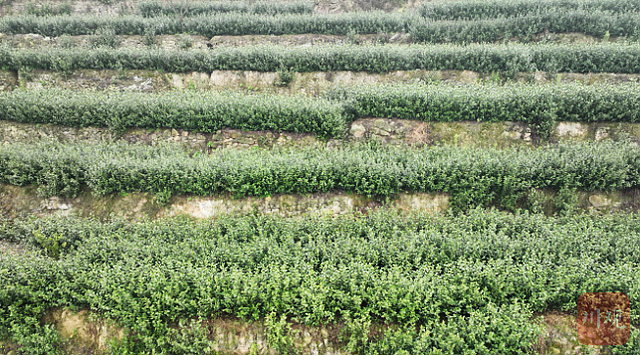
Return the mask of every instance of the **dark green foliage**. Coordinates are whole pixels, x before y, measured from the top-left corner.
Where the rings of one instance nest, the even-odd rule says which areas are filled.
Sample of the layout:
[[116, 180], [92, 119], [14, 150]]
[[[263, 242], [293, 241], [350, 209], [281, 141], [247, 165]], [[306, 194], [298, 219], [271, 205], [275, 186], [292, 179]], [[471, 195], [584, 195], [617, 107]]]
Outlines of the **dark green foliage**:
[[8, 47], [0, 47], [0, 66], [13, 70], [25, 68], [52, 70], [101, 69], [135, 69], [162, 70], [166, 72], [211, 72], [215, 70], [251, 70], [263, 72], [275, 72], [284, 67], [299, 72], [326, 71], [362, 71], [379, 73], [401, 70], [468, 70], [487, 73], [512, 71], [521, 72], [544, 71], [552, 69], [558, 72], [589, 73], [640, 73], [640, 45], [607, 44], [603, 45], [470, 45], [466, 46], [448, 45], [317, 45], [309, 47], [295, 46], [284, 47], [271, 45], [239, 47], [221, 47], [213, 51], [196, 50], [179, 51], [125, 49], [76, 49], [72, 50], [56, 48], [33, 50], [12, 50]]
[[218, 192], [230, 192], [237, 196], [265, 196], [273, 194], [327, 192], [335, 189], [380, 197], [403, 192], [446, 192], [452, 194], [451, 206], [456, 210], [464, 210], [472, 206], [506, 203], [508, 208], [515, 210], [518, 197], [534, 188], [597, 190], [613, 190], [638, 186], [640, 173], [640, 148], [630, 143], [605, 142], [524, 149], [479, 149], [448, 146], [414, 149], [395, 147], [348, 146], [340, 149], [288, 149], [239, 151], [222, 149], [209, 156], [190, 156], [178, 147], [154, 147], [124, 144], [66, 144], [43, 142], [31, 145], [18, 143], [0, 148], [0, 181], [21, 186], [32, 184], [40, 185], [39, 193], [44, 196], [61, 195], [74, 196], [85, 185], [99, 195], [138, 191], [171, 195], [184, 194], [206, 195]]
[[34, 123], [50, 123], [68, 126], [105, 126], [120, 130], [134, 127], [147, 128], [171, 128], [205, 132], [214, 132], [223, 128], [234, 128], [250, 130], [269, 130], [316, 134], [320, 136], [340, 136], [346, 127], [340, 104], [321, 99], [316, 99], [303, 96], [283, 96], [264, 94], [245, 95], [231, 92], [219, 93], [193, 91], [173, 92], [162, 94], [100, 91], [96, 92], [53, 89], [33, 91], [19, 90], [4, 94], [0, 92], [0, 119]]
[[484, 308], [473, 312], [468, 316], [455, 316], [441, 322], [433, 322], [419, 332], [410, 329], [387, 333], [381, 340], [369, 346], [365, 355], [402, 355], [445, 354], [450, 355], [467, 354], [526, 354], [530, 353], [524, 344], [533, 344], [536, 340], [540, 330], [530, 322], [530, 312], [528, 307], [516, 303], [499, 307], [489, 304]]
[[77, 35], [91, 34], [96, 30], [103, 27], [114, 28], [117, 35], [143, 35], [148, 28], [155, 28], [157, 35], [171, 35], [177, 33], [186, 33], [203, 35], [209, 37], [220, 35], [256, 35], [311, 34], [345, 35], [352, 31], [358, 33], [403, 32], [408, 29], [408, 24], [418, 17], [399, 14], [389, 14], [382, 12], [355, 12], [339, 14], [283, 14], [271, 16], [247, 13], [224, 13], [212, 15], [200, 15], [191, 17], [168, 16], [149, 18], [129, 15], [113, 17], [89, 15], [55, 16], [47, 17], [25, 16], [10, 16], [0, 19], [0, 32], [13, 34], [36, 33], [44, 36]]
[[261, 2], [249, 3], [238, 1], [232, 1], [226, 2], [222, 1], [208, 2], [187, 2], [183, 8], [182, 4], [174, 5], [152, 1], [144, 2], [138, 5], [140, 14], [145, 17], [154, 17], [170, 15], [195, 16], [203, 14], [224, 13], [229, 12], [259, 14], [273, 15], [280, 14], [309, 14], [313, 12], [314, 8], [314, 3], [309, 1], [289, 2]]
[[597, 11], [575, 10], [573, 11], [552, 11], [541, 13], [525, 14], [514, 17], [503, 17], [494, 19], [447, 21], [434, 21], [426, 19], [418, 21], [411, 25], [410, 31], [411, 37], [415, 42], [448, 43], [493, 42], [503, 40], [508, 40], [515, 37], [525, 40], [533, 40], [535, 36], [544, 32], [553, 33], [562, 33], [577, 32], [602, 38], [608, 33], [612, 36], [621, 36], [636, 39], [640, 38], [640, 12], [631, 13], [613, 14]]
[[[509, 214], [479, 209], [455, 216], [380, 211], [364, 216], [282, 218], [270, 216], [225, 217], [196, 222], [183, 218], [133, 224], [121, 222], [100, 223], [90, 220], [66, 217], [33, 218], [2, 226], [0, 239], [31, 241], [34, 231], [71, 236], [57, 261], [38, 253], [21, 256], [0, 254], [0, 333], [24, 343], [27, 337], [45, 333], [37, 322], [48, 308], [58, 306], [88, 308], [114, 319], [137, 335], [140, 351], [158, 353], [169, 344], [185, 344], [189, 338], [207, 348], [202, 329], [195, 324], [179, 333], [168, 329], [180, 319], [231, 315], [250, 320], [269, 316], [275, 337], [274, 346], [289, 347], [283, 315], [294, 321], [316, 324], [352, 319], [349, 328], [355, 346], [371, 354], [423, 354], [439, 350], [448, 355], [474, 350], [478, 353], [521, 354], [534, 342], [535, 329], [529, 321], [532, 311], [574, 310], [577, 297], [584, 292], [624, 292], [631, 298], [632, 320], [637, 325], [640, 296], [640, 219], [637, 214], [585, 215], [552, 218], [524, 213]], [[379, 342], [370, 344], [360, 339], [368, 319], [376, 323], [399, 323], [409, 326], [397, 333], [390, 332]]]
[[380, 117], [423, 120], [428, 121], [462, 121], [466, 120], [482, 122], [517, 121], [532, 124], [543, 137], [547, 137], [557, 121], [606, 122], [640, 122], [640, 86], [635, 83], [627, 85], [621, 83], [616, 85], [606, 84], [585, 85], [579, 84], [535, 85], [513, 84], [501, 86], [495, 85], [474, 85], [460, 86], [438, 85], [383, 85], [353, 86], [331, 89], [325, 97], [348, 103], [348, 112], [357, 117]]
[[110, 28], [100, 28], [94, 33], [95, 34], [88, 39], [90, 43], [92, 48], [106, 47], [109, 48], [116, 48], [120, 45], [121, 41], [116, 35], [114, 30]]
[[434, 20], [465, 20], [484, 19], [504, 17], [512, 17], [533, 14], [551, 10], [567, 12], [576, 10], [595, 11], [604, 11], [616, 14], [620, 14], [640, 11], [640, 2], [636, 0], [541, 0], [537, 1], [521, 0], [456, 0], [452, 1], [432, 2], [424, 2], [419, 11], [422, 16]]

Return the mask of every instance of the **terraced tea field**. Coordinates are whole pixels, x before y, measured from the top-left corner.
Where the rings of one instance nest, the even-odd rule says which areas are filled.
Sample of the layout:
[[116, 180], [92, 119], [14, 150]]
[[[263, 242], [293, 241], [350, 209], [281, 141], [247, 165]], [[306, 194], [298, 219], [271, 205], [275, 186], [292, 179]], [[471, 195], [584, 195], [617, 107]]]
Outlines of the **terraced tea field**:
[[[43, 1], [0, 0], [0, 354], [247, 354], [467, 355], [496, 354], [640, 354], [640, 0], [440, 0], [421, 3], [403, 0], [305, 1], [127, 1], [109, 0]], [[588, 292], [619, 292], [629, 296], [631, 312], [614, 321], [630, 338], [623, 344], [585, 345], [579, 339], [578, 297]], [[608, 315], [602, 326], [613, 327]]]

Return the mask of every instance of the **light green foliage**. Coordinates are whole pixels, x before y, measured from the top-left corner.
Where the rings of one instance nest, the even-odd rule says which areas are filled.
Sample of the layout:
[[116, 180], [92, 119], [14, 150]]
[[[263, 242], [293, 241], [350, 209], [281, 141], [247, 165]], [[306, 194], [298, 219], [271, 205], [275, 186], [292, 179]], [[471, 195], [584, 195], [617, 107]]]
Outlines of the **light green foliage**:
[[58, 37], [57, 41], [58, 41], [60, 47], [62, 48], [69, 49], [73, 47], [74, 47], [74, 42], [72, 37], [67, 35], [63, 35], [63, 36]]
[[92, 48], [106, 47], [111, 48], [117, 48], [120, 44], [121, 40], [116, 36], [116, 32], [111, 28], [98, 28], [95, 32], [89, 39]]
[[178, 44], [179, 48], [184, 49], [190, 49], [193, 45], [193, 40], [190, 35], [186, 34], [182, 34], [178, 39]]
[[558, 192], [554, 197], [553, 202], [555, 209], [560, 213], [565, 215], [569, 215], [575, 212], [576, 207], [577, 203], [577, 198], [576, 189], [566, 188], [561, 188]]
[[539, 13], [525, 14], [514, 17], [503, 17], [492, 19], [481, 19], [449, 21], [435, 21], [428, 19], [416, 20], [410, 27], [411, 38], [416, 42], [445, 43], [493, 42], [510, 39], [515, 37], [525, 41], [534, 40], [535, 36], [544, 32], [553, 33], [566, 33], [577, 32], [602, 38], [608, 33], [614, 36], [621, 36], [636, 40], [640, 38], [640, 28], [637, 24], [640, 20], [640, 12], [615, 14], [607, 12], [588, 10], [573, 10], [571, 11], [550, 11]]
[[525, 122], [533, 125], [541, 136], [548, 137], [556, 121], [609, 122], [637, 122], [640, 118], [640, 92], [636, 83], [628, 85], [622, 84], [610, 85], [588, 85], [577, 84], [537, 85], [512, 84], [503, 86], [495, 85], [475, 85], [459, 86], [437, 85], [365, 85], [334, 88], [327, 93], [325, 97], [349, 103], [348, 112], [358, 117], [381, 117], [424, 120], [425, 121], [462, 121], [466, 120], [484, 122], [516, 121]]
[[21, 186], [37, 183], [43, 196], [62, 195], [75, 196], [84, 185], [100, 195], [141, 191], [165, 196], [184, 194], [207, 195], [218, 192], [229, 192], [238, 197], [296, 193], [300, 194], [340, 190], [380, 198], [402, 192], [445, 192], [451, 194], [450, 206], [455, 210], [464, 210], [477, 205], [485, 206], [494, 203], [513, 210], [526, 205], [521, 199], [533, 188], [600, 190], [608, 191], [638, 186], [640, 173], [640, 149], [636, 144], [607, 142], [570, 144], [527, 149], [482, 149], [448, 146], [427, 147], [416, 149], [404, 147], [373, 147], [365, 145], [346, 145], [341, 148], [288, 148], [269, 150], [219, 150], [210, 155], [190, 155], [177, 146], [155, 147], [123, 143], [111, 144], [65, 144], [50, 142], [41, 142], [34, 144], [15, 144], [0, 147], [0, 181]]
[[166, 355], [213, 355], [217, 353], [213, 350], [215, 342], [208, 340], [208, 330], [206, 326], [203, 326], [201, 321], [195, 319], [188, 323], [181, 320], [178, 324], [178, 329], [172, 328], [167, 328], [167, 334], [166, 343], [159, 347], [167, 349]]
[[28, 2], [25, 6], [25, 13], [29, 15], [42, 16], [65, 15], [71, 14], [72, 10], [72, 6], [68, 3], [64, 3], [57, 6], [54, 6], [49, 3], [43, 3], [39, 6], [36, 6], [34, 2]]
[[348, 313], [344, 315], [345, 325], [339, 337], [340, 341], [346, 344], [344, 348], [350, 353], [356, 355], [364, 355], [368, 349], [370, 340], [369, 336], [371, 324], [371, 319], [368, 317], [353, 319]]
[[60, 250], [66, 247], [66, 242], [59, 243], [61, 239], [63, 239], [62, 235], [55, 233], [51, 236], [45, 236], [40, 230], [32, 232], [37, 242], [45, 251], [48, 256], [53, 258], [58, 259], [60, 255]]
[[523, 305], [516, 302], [498, 307], [490, 303], [484, 308], [474, 311], [468, 316], [455, 316], [441, 322], [433, 321], [419, 332], [408, 330], [404, 330], [387, 333], [378, 343], [373, 343], [366, 355], [420, 355], [427, 354], [431, 355], [484, 354], [526, 354], [530, 353], [521, 345], [527, 343], [532, 344], [536, 339], [540, 329], [529, 321], [530, 311]]
[[143, 40], [145, 45], [150, 47], [155, 45], [156, 43], [156, 32], [154, 28], [147, 28], [144, 33], [143, 36]]
[[282, 68], [277, 72], [279, 81], [277, 84], [281, 86], [288, 86], [295, 78], [296, 74], [297, 73], [289, 68]]
[[16, 70], [26, 67], [45, 70], [108, 69], [134, 69], [161, 70], [165, 72], [211, 72], [215, 70], [250, 70], [264, 72], [275, 72], [283, 67], [300, 72], [329, 71], [362, 71], [380, 73], [402, 70], [468, 70], [487, 73], [508, 71], [529, 72], [552, 69], [558, 72], [587, 73], [640, 73], [640, 46], [620, 44], [574, 45], [499, 45], [477, 44], [464, 46], [454, 45], [315, 45], [310, 47], [265, 45], [237, 47], [220, 47], [213, 51], [201, 50], [179, 51], [124, 49], [75, 49], [71, 50], [56, 48], [32, 50], [12, 50], [6, 46], [0, 46], [0, 67]]
[[265, 35], [306, 34], [349, 35], [352, 43], [356, 34], [368, 34], [400, 32], [409, 32], [413, 42], [446, 43], [495, 42], [517, 37], [525, 41], [534, 40], [536, 35], [544, 32], [553, 33], [579, 32], [588, 35], [603, 37], [608, 33], [612, 36], [622, 36], [637, 40], [640, 36], [640, 12], [612, 13], [608, 11], [590, 10], [550, 10], [534, 13], [524, 13], [516, 16], [452, 21], [436, 21], [411, 13], [357, 12], [338, 14], [306, 13], [301, 14], [281, 13], [270, 15], [242, 12], [218, 13], [214, 15], [206, 14], [184, 17], [184, 11], [189, 11], [188, 7], [175, 14], [153, 17], [144, 17], [132, 15], [112, 17], [90, 15], [36, 16], [9, 16], [0, 20], [0, 31], [13, 34], [36, 33], [44, 36], [75, 35], [86, 35], [102, 28], [113, 28], [118, 35], [143, 34], [150, 28], [155, 28], [159, 35], [181, 33], [199, 34], [209, 37], [220, 35]]
[[537, 1], [521, 0], [454, 0], [438, 2], [424, 2], [419, 11], [421, 15], [432, 20], [473, 20], [520, 16], [534, 14], [551, 10], [561, 12], [568, 12], [577, 10], [592, 11], [604, 11], [615, 14], [631, 13], [640, 11], [640, 3], [636, 0], [541, 0]]
[[5, 94], [0, 93], [1, 119], [35, 123], [51, 123], [69, 126], [106, 126], [119, 130], [136, 127], [145, 128], [171, 128], [205, 132], [212, 132], [224, 128], [234, 128], [250, 130], [263, 130], [286, 131], [300, 133], [313, 133], [323, 137], [334, 136], [341, 136], [347, 125], [343, 116], [342, 107], [339, 103], [303, 96], [282, 96], [266, 94], [245, 95], [231, 92], [219, 93], [190, 90], [158, 94], [123, 92], [107, 92], [76, 91], [54, 89], [33, 91], [18, 90]]
[[192, 2], [189, 2], [184, 10], [178, 6], [173, 6], [170, 4], [153, 1], [139, 3], [139, 11], [142, 16], [147, 17], [155, 17], [169, 15], [173, 15], [194, 16], [204, 14], [224, 13], [228, 12], [272, 15], [281, 14], [309, 14], [313, 12], [315, 4], [311, 1], [301, 1], [271, 2], [260, 1], [252, 3], [239, 1]]
[[[0, 333], [24, 343], [44, 331], [38, 322], [46, 310], [55, 306], [89, 307], [129, 328], [137, 342], [130, 342], [129, 350], [138, 345], [138, 353], [169, 351], [168, 344], [204, 343], [205, 328], [188, 327], [180, 332], [169, 331], [179, 318], [213, 317], [228, 315], [251, 319], [267, 317], [283, 348], [290, 344], [287, 318], [313, 325], [344, 321], [343, 315], [348, 314], [349, 340], [367, 354], [395, 354], [400, 350], [412, 354], [456, 354], [474, 351], [480, 354], [522, 354], [535, 342], [535, 328], [530, 321], [531, 313], [549, 310], [574, 310], [577, 297], [584, 292], [623, 292], [630, 296], [632, 309], [639, 309], [640, 291], [637, 276], [640, 271], [640, 218], [637, 214], [591, 215], [556, 217], [476, 209], [456, 216], [378, 211], [367, 216], [350, 214], [333, 218], [314, 216], [290, 218], [257, 215], [201, 221], [179, 218], [133, 224], [117, 222], [103, 224], [90, 220], [56, 216], [19, 221], [2, 229], [1, 239], [32, 241], [33, 231], [56, 231], [76, 241], [65, 246], [58, 261], [39, 254], [0, 255]], [[368, 321], [413, 325], [368, 342], [364, 336]], [[640, 320], [634, 312], [631, 320], [636, 323]]]
[[143, 35], [146, 29], [155, 28], [158, 35], [170, 35], [178, 33], [200, 34], [209, 37], [220, 35], [256, 35], [311, 34], [345, 35], [351, 31], [358, 33], [403, 32], [407, 30], [409, 24], [418, 19], [417, 15], [410, 15], [380, 12], [353, 12], [338, 14], [283, 14], [269, 15], [249, 13], [232, 13], [204, 14], [191, 17], [173, 16], [175, 15], [147, 18], [133, 15], [117, 16], [112, 17], [92, 15], [50, 16], [45, 17], [29, 16], [8, 16], [0, 19], [0, 32], [13, 34], [36, 33], [44, 36], [75, 35], [88, 35], [101, 28], [114, 28], [117, 35]]
[[265, 318], [265, 322], [267, 341], [268, 346], [278, 352], [279, 355], [295, 355], [299, 352], [295, 349], [292, 333], [291, 324], [287, 322], [285, 313], [279, 316], [279, 321], [276, 312], [270, 312]]

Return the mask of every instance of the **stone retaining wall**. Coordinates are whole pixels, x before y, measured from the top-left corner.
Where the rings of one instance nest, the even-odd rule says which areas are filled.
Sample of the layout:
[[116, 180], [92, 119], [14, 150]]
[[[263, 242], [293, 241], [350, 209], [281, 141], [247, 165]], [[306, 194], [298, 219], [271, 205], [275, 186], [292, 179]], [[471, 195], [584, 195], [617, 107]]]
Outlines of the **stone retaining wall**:
[[[115, 322], [100, 317], [87, 310], [73, 311], [61, 307], [49, 311], [42, 321], [48, 324], [53, 324], [65, 341], [63, 348], [66, 354], [94, 354], [99, 355], [108, 353], [108, 343], [123, 340], [124, 329]], [[263, 355], [267, 354], [276, 355], [275, 350], [270, 347], [267, 341], [269, 329], [263, 321], [246, 322], [235, 318], [204, 319], [199, 325], [205, 330], [208, 339], [216, 343], [214, 350], [222, 354], [249, 355], [247, 354]], [[547, 355], [564, 354], [612, 354], [609, 349], [598, 346], [584, 346], [578, 342], [575, 332], [576, 318], [569, 313], [547, 312], [535, 316], [542, 328], [538, 342], [532, 349], [533, 354]], [[328, 355], [347, 355], [345, 343], [339, 340], [345, 325], [340, 323], [317, 326], [308, 326], [290, 322], [291, 331], [282, 335], [290, 336], [297, 354]], [[18, 355], [18, 347], [10, 342], [0, 342], [0, 354]], [[397, 325], [385, 325], [373, 324], [369, 334], [380, 334], [393, 329], [397, 329]]]
[[[404, 83], [437, 82], [447, 84], [479, 84], [491, 80], [491, 74], [463, 71], [444, 70], [440, 71], [415, 70], [384, 73], [374, 73], [343, 71], [295, 73], [292, 81], [287, 85], [281, 85], [278, 72], [237, 71], [215, 71], [211, 73], [198, 72], [178, 73], [169, 73], [147, 70], [92, 70], [84, 69], [67, 73], [47, 70], [0, 71], [0, 90], [7, 91], [19, 86], [29, 89], [52, 88], [112, 90], [147, 92], [159, 92], [176, 89], [220, 90], [231, 90], [267, 92], [283, 94], [299, 94], [320, 95], [332, 87], [339, 85], [391, 83]], [[515, 77], [515, 81], [536, 84], [546, 84], [552, 82], [580, 82], [588, 85], [603, 82], [613, 83], [628, 82], [640, 82], [640, 74], [613, 74], [609, 73], [591, 74], [564, 73], [551, 75], [543, 72], [520, 73]]]
[[[173, 196], [166, 206], [158, 205], [155, 195], [147, 193], [122, 193], [99, 197], [95, 196], [89, 191], [85, 191], [75, 198], [59, 197], [42, 198], [37, 195], [36, 186], [19, 187], [0, 183], [0, 213], [9, 218], [23, 218], [32, 215], [41, 216], [54, 214], [65, 215], [73, 214], [86, 217], [92, 216], [102, 219], [108, 218], [112, 215], [121, 216], [129, 220], [151, 219], [181, 215], [187, 215], [194, 218], [213, 218], [224, 215], [239, 215], [253, 213], [293, 216], [306, 214], [341, 215], [358, 211], [365, 213], [370, 210], [382, 207], [411, 211], [420, 211], [434, 213], [445, 211], [449, 208], [449, 195], [442, 193], [402, 193], [390, 198], [388, 202], [377, 201], [360, 195], [340, 192], [317, 194], [295, 195], [276, 195], [264, 198], [251, 197], [236, 199], [227, 194], [221, 194], [210, 196]], [[635, 189], [607, 193], [601, 192], [579, 192], [577, 208], [581, 210], [591, 210], [605, 213], [618, 210], [635, 211], [640, 210], [640, 190]], [[545, 199], [544, 206], [546, 214], [553, 214], [553, 191], [542, 191]]]
[[[89, 127], [70, 127], [45, 124], [35, 124], [0, 121], [0, 144], [10, 144], [16, 142], [31, 142], [45, 139], [63, 142], [81, 142], [90, 143], [123, 140], [130, 143], [153, 145], [162, 144], [177, 144], [188, 150], [211, 153], [214, 149], [225, 148], [249, 148], [256, 147], [265, 148], [301, 146], [335, 147], [350, 142], [375, 141], [384, 144], [419, 146], [439, 144], [453, 144], [464, 146], [504, 148], [518, 146], [535, 146], [546, 143], [535, 136], [532, 128], [526, 124], [514, 122], [481, 123], [473, 121], [447, 122], [425, 122], [414, 120], [409, 120], [378, 118], [363, 118], [352, 122], [344, 140], [331, 139], [326, 141], [309, 134], [298, 134], [286, 132], [258, 131], [245, 131], [237, 129], [223, 129], [211, 134], [172, 129], [130, 129], [121, 134], [107, 128]], [[597, 141], [607, 139], [615, 140], [630, 139], [640, 144], [640, 123], [591, 123], [561, 122], [556, 125], [550, 140], [551, 143], [567, 140], [574, 141]]]

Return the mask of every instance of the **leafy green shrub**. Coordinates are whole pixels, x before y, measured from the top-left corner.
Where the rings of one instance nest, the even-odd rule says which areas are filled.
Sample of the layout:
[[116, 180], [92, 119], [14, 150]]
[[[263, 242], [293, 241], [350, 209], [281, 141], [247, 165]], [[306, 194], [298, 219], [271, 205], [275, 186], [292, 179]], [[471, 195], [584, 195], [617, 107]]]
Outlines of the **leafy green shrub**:
[[544, 193], [540, 191], [535, 189], [531, 189], [527, 196], [527, 205], [526, 209], [533, 213], [543, 213], [546, 201]]
[[279, 80], [276, 84], [280, 86], [287, 86], [291, 84], [295, 78], [296, 74], [297, 73], [293, 70], [289, 68], [282, 68], [277, 72], [278, 76], [278, 80]]
[[186, 34], [182, 34], [178, 39], [178, 47], [181, 49], [190, 49], [193, 45], [193, 40], [190, 35]]
[[556, 33], [562, 33], [577, 32], [602, 38], [608, 33], [615, 36], [622, 36], [636, 39], [640, 38], [640, 29], [637, 24], [640, 20], [640, 12], [634, 13], [611, 14], [606, 12], [587, 10], [576, 10], [572, 11], [550, 11], [541, 13], [525, 14], [513, 17], [477, 20], [479, 19], [435, 22], [429, 19], [422, 19], [411, 24], [410, 31], [411, 37], [415, 42], [448, 43], [493, 42], [504, 40], [508, 40], [514, 37], [526, 40], [543, 32]]
[[[373, 197], [382, 197], [404, 192], [445, 192], [451, 194], [450, 204], [454, 210], [464, 210], [473, 206], [504, 203], [510, 195], [520, 196], [534, 188], [597, 190], [608, 191], [638, 186], [640, 166], [640, 148], [633, 144], [608, 142], [572, 144], [526, 149], [481, 149], [447, 146], [412, 149], [404, 147], [372, 147], [359, 145], [322, 149], [312, 148], [238, 151], [221, 149], [210, 156], [191, 156], [178, 146], [155, 147], [122, 144], [65, 144], [50, 142], [40, 142], [35, 144], [16, 144], [0, 147], [0, 181], [15, 185], [37, 184], [41, 186], [42, 195], [76, 195], [84, 185], [100, 195], [140, 191], [169, 196], [183, 194], [207, 195], [218, 192], [229, 192], [236, 196], [266, 196], [274, 194], [328, 192], [334, 190], [348, 191]], [[517, 204], [505, 206], [511, 210], [523, 207]]]
[[60, 36], [57, 40], [61, 48], [68, 49], [72, 48], [76, 45], [75, 44], [72, 37], [71, 36], [63, 35], [64, 36]]
[[636, 355], [640, 353], [640, 329], [636, 328], [632, 328], [630, 340], [626, 344], [618, 346], [607, 346], [611, 351], [615, 355]]
[[[88, 307], [131, 330], [129, 349], [137, 346], [138, 353], [171, 352], [170, 344], [185, 344], [184, 353], [190, 353], [189, 343], [207, 345], [205, 327], [192, 326], [173, 331], [178, 319], [232, 316], [256, 320], [266, 316], [283, 348], [290, 346], [288, 317], [314, 325], [345, 321], [343, 316], [349, 313], [352, 344], [370, 354], [480, 353], [519, 354], [526, 352], [537, 329], [530, 321], [531, 313], [552, 310], [574, 310], [577, 297], [584, 292], [623, 292], [630, 296], [632, 310], [638, 308], [640, 297], [637, 276], [640, 271], [640, 218], [639, 214], [581, 215], [557, 217], [477, 209], [458, 215], [395, 212], [383, 209], [369, 214], [349, 214], [332, 218], [313, 216], [289, 218], [261, 215], [225, 217], [197, 222], [185, 217], [135, 223], [102, 223], [75, 217], [33, 218], [0, 230], [0, 238], [31, 240], [34, 232], [49, 224], [51, 230], [76, 230], [81, 237], [58, 261], [36, 253], [21, 255], [0, 255], [0, 334], [44, 349], [45, 344], [55, 344], [53, 328], [42, 328], [40, 320], [49, 307]], [[369, 341], [363, 336], [368, 322], [411, 325]], [[633, 343], [615, 350], [624, 354], [634, 353]], [[36, 343], [46, 336], [49, 341]]]
[[419, 10], [422, 16], [434, 20], [471, 20], [520, 16], [533, 14], [551, 10], [569, 12], [573, 10], [596, 11], [604, 11], [616, 14], [640, 12], [640, 4], [635, 0], [542, 0], [538, 1], [518, 0], [457, 0], [442, 2], [424, 2]]
[[369, 336], [371, 325], [371, 320], [367, 317], [365, 317], [354, 319], [347, 314], [346, 313], [343, 317], [345, 321], [345, 327], [343, 328], [339, 338], [343, 343], [346, 343], [345, 350], [354, 355], [364, 355], [368, 349], [370, 340]]
[[155, 27], [158, 35], [172, 35], [176, 33], [186, 33], [203, 35], [209, 37], [220, 35], [251, 35], [316, 34], [345, 35], [351, 31], [358, 33], [403, 32], [407, 30], [408, 24], [414, 21], [417, 17], [402, 14], [379, 12], [354, 12], [339, 14], [282, 14], [270, 15], [247, 13], [221, 13], [214, 16], [205, 14], [192, 17], [166, 16], [147, 18], [131, 15], [109, 17], [93, 15], [51, 16], [44, 17], [28, 16], [8, 16], [0, 19], [0, 32], [13, 34], [36, 33], [44, 36], [77, 35], [89, 35], [101, 28], [113, 28], [117, 35], [143, 35], [146, 29]]
[[28, 2], [25, 6], [25, 13], [28, 15], [43, 16], [66, 15], [71, 14], [72, 10], [72, 6], [68, 3], [64, 3], [57, 6], [54, 6], [49, 3], [43, 3], [39, 8], [32, 2]]
[[577, 199], [576, 189], [562, 188], [557, 193], [554, 197], [553, 202], [554, 207], [558, 213], [569, 215], [575, 211], [578, 200]]
[[[124, 129], [136, 127], [153, 128], [171, 128], [207, 132], [212, 132], [224, 128], [234, 128], [250, 130], [264, 130], [287, 131], [299, 133], [314, 133], [320, 136], [340, 136], [344, 131], [347, 124], [342, 114], [341, 104], [322, 99], [316, 99], [304, 96], [283, 96], [264, 94], [245, 95], [231, 92], [221, 93], [190, 91], [155, 94], [124, 92], [81, 92], [55, 89], [33, 91], [17, 90], [8, 95], [0, 94], [1, 119], [8, 119], [22, 122], [43, 123], [53, 123], [68, 126], [106, 126], [116, 129]], [[61, 165], [58, 169], [65, 169], [66, 165]]]
[[89, 39], [90, 44], [92, 48], [106, 47], [111, 48], [117, 48], [120, 44], [120, 39], [116, 35], [115, 30], [108, 28], [101, 28], [96, 30], [94, 34]]
[[61, 248], [66, 247], [66, 242], [59, 243], [63, 236], [55, 232], [50, 238], [46, 236], [39, 230], [33, 232], [35, 238], [38, 244], [45, 250], [47, 255], [55, 259], [59, 259]]
[[640, 120], [640, 108], [637, 104], [640, 100], [640, 92], [636, 83], [631, 84], [602, 85], [564, 84], [546, 86], [517, 84], [509, 85], [478, 85], [456, 86], [434, 85], [365, 85], [332, 88], [325, 96], [330, 99], [352, 102], [351, 111], [356, 117], [380, 117], [410, 119], [416, 119], [426, 121], [461, 121], [466, 120], [482, 122], [517, 121], [532, 124], [543, 137], [548, 137], [557, 121], [575, 121], [604, 122], [608, 121], [633, 122]]
[[[188, 16], [194, 16], [204, 14], [232, 12], [237, 13], [266, 14], [270, 15], [281, 14], [309, 14], [313, 12], [314, 8], [314, 3], [309, 1], [285, 2], [259, 2], [251, 3], [236, 1], [218, 1], [214, 2], [189, 2], [181, 15]], [[139, 4], [139, 11], [142, 16], [147, 17], [154, 17], [170, 15], [175, 15], [180, 10], [170, 4], [162, 3], [155, 1], [148, 1]]]
[[566, 45], [357, 45], [317, 45], [309, 47], [264, 45], [239, 47], [222, 47], [212, 51], [200, 50], [178, 51], [126, 49], [79, 49], [69, 50], [56, 48], [33, 50], [13, 50], [5, 46], [0, 46], [0, 65], [14, 71], [25, 67], [48, 70], [107, 69], [134, 69], [161, 70], [165, 72], [211, 72], [217, 70], [250, 70], [264, 72], [275, 72], [282, 68], [296, 68], [296, 72], [331, 71], [362, 71], [380, 73], [402, 70], [468, 70], [486, 73], [511, 71], [530, 72], [545, 70], [551, 65], [559, 72], [586, 73], [640, 73], [640, 64], [635, 58], [640, 57], [640, 46], [619, 44], [581, 45]]
[[441, 322], [436, 321], [423, 328], [421, 332], [407, 330], [391, 332], [378, 342], [372, 344], [366, 355], [388, 355], [405, 354], [409, 355], [430, 354], [451, 354], [449, 355], [473, 353], [512, 354], [528, 354], [529, 347], [537, 340], [539, 328], [530, 322], [531, 312], [523, 305], [515, 303], [499, 307], [489, 304], [483, 309], [471, 312], [470, 316], [455, 316]]
[[8, 16], [0, 20], [0, 31], [11, 34], [36, 33], [44, 36], [77, 35], [87, 35], [103, 28], [112, 28], [117, 35], [142, 35], [150, 28], [155, 28], [159, 35], [182, 33], [198, 34], [210, 37], [221, 35], [265, 35], [308, 34], [347, 35], [352, 43], [356, 34], [370, 34], [400, 32], [410, 32], [413, 42], [446, 43], [494, 42], [517, 37], [527, 41], [544, 32], [557, 33], [578, 32], [603, 38], [608, 32], [610, 36], [621, 36], [636, 39], [640, 37], [640, 29], [637, 24], [640, 20], [640, 12], [611, 13], [607, 11], [581, 10], [549, 10], [536, 13], [526, 13], [513, 17], [444, 21], [435, 21], [420, 17], [412, 13], [358, 12], [338, 14], [278, 14], [270, 15], [250, 13], [220, 13], [213, 16], [205, 14], [189, 17], [171, 15], [147, 18], [133, 15], [110, 17], [92, 15], [54, 16]]
[[177, 329], [173, 328], [169, 328], [167, 331], [168, 339], [165, 345], [161, 346], [168, 348], [167, 355], [202, 355], [217, 354], [214, 350], [215, 342], [208, 340], [208, 332], [207, 328], [202, 326], [201, 322], [197, 320], [193, 320], [189, 323], [180, 320]]
[[150, 47], [156, 44], [156, 32], [154, 28], [146, 28], [143, 37], [143, 41], [145, 45]]

